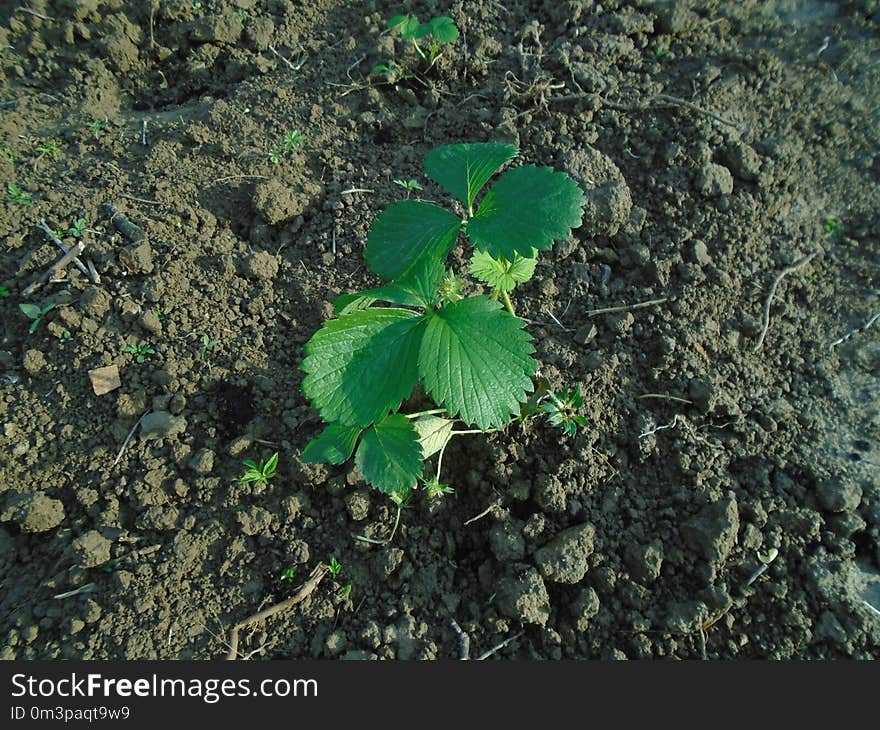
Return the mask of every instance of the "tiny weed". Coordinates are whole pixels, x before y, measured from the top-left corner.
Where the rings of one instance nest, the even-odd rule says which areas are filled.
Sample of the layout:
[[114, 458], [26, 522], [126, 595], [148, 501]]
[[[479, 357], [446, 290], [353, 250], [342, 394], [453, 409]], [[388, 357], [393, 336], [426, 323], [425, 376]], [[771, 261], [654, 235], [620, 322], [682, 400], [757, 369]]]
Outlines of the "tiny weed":
[[385, 63], [381, 63], [374, 66], [370, 73], [371, 76], [384, 78], [385, 82], [390, 84], [394, 84], [400, 81], [409, 78], [413, 77], [409, 74], [405, 73], [404, 69], [398, 64], [392, 60], [389, 60]]
[[158, 320], [163, 321], [165, 320], [167, 316], [163, 309], [157, 309], [153, 310], [153, 312], [154, 316], [155, 315]]
[[156, 350], [148, 344], [143, 342], [140, 344], [129, 344], [123, 351], [126, 353], [135, 355], [135, 359], [138, 364], [143, 363], [151, 356], [156, 354]]
[[234, 16], [242, 23], [248, 18], [248, 12], [242, 9], [234, 12]]
[[201, 360], [207, 360], [207, 354], [213, 351], [215, 347], [220, 341], [219, 339], [212, 339], [206, 334], [202, 334], [202, 345], [200, 355]]
[[200, 11], [202, 8], [202, 4], [201, 0], [193, 0], [192, 5], [192, 9], [195, 11]]
[[551, 391], [547, 393], [548, 402], [542, 404], [542, 410], [546, 413], [551, 424], [560, 428], [569, 436], [575, 436], [579, 427], [586, 427], [588, 423], [587, 419], [578, 413], [583, 407], [583, 399], [579, 386], [572, 390], [568, 390], [558, 394]]
[[409, 198], [412, 192], [424, 190], [424, 188], [417, 180], [413, 179], [406, 180], [400, 179], [396, 179], [392, 182], [405, 190], [407, 195], [407, 199]]
[[648, 60], [654, 62], [658, 62], [668, 55], [669, 51], [664, 49], [657, 49], [647, 55]]
[[343, 603], [349, 600], [352, 588], [352, 584], [348, 583], [337, 592], [335, 596], [335, 601], [338, 603]]
[[330, 560], [327, 567], [331, 575], [335, 577], [339, 575], [342, 570], [342, 566], [334, 556]]
[[283, 573], [280, 578], [281, 581], [287, 580], [291, 580], [295, 579], [297, 572], [297, 566], [289, 566]]
[[99, 138], [102, 132], [109, 126], [109, 122], [105, 120], [95, 120], [88, 125], [88, 127], [92, 133], [95, 139]]
[[269, 159], [272, 164], [279, 165], [282, 159], [290, 156], [292, 152], [300, 147], [304, 139], [304, 135], [297, 129], [286, 134], [281, 144], [273, 144], [269, 153]]
[[425, 481], [424, 487], [427, 495], [430, 499], [436, 499], [448, 494], [454, 494], [454, 489], [448, 484], [440, 483], [436, 477]]
[[11, 296], [11, 293], [9, 289], [5, 287], [0, 286], [0, 298], [7, 298]]
[[40, 145], [35, 148], [36, 152], [40, 153], [40, 157], [46, 156], [56, 160], [61, 150], [61, 141], [53, 138]]
[[20, 311], [29, 319], [33, 321], [29, 328], [29, 333], [32, 334], [36, 331], [40, 323], [52, 309], [58, 306], [58, 303], [54, 303], [42, 308], [37, 305], [29, 303], [19, 303]]
[[25, 206], [30, 205], [32, 198], [30, 194], [22, 189], [19, 185], [10, 182], [7, 186], [7, 191], [9, 204]]
[[13, 151], [10, 147], [6, 146], [0, 146], [0, 157], [5, 157], [11, 161], [15, 161], [15, 156]]
[[826, 219], [824, 226], [827, 234], [834, 238], [837, 238], [841, 236], [843, 231], [843, 227], [837, 219]]
[[277, 466], [279, 458], [279, 453], [275, 452], [268, 460], [245, 460], [243, 463], [247, 469], [239, 481], [243, 484], [253, 483], [260, 485], [266, 485], [276, 474]]
[[86, 220], [83, 218], [77, 218], [71, 225], [67, 232], [71, 236], [80, 239], [84, 237], [86, 229]]

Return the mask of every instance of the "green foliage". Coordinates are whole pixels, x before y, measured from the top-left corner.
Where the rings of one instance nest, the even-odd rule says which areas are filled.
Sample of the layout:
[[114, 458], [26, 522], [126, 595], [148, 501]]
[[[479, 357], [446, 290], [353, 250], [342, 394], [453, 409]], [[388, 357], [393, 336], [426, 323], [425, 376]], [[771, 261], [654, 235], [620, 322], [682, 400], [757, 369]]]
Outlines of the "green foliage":
[[[460, 33], [458, 28], [452, 19], [446, 16], [436, 17], [426, 23], [421, 23], [415, 15], [395, 15], [388, 21], [387, 26], [388, 30], [398, 31], [403, 39], [411, 43], [418, 54], [429, 66], [433, 64], [438, 56], [443, 46], [451, 43], [458, 39]], [[419, 42], [426, 39], [429, 43], [427, 51], [423, 49]]]
[[276, 165], [280, 164], [283, 158], [291, 156], [294, 151], [300, 147], [304, 139], [304, 134], [297, 130], [293, 130], [284, 136], [282, 143], [278, 144], [273, 144], [269, 153], [269, 159], [272, 164]]
[[36, 152], [40, 153], [40, 157], [47, 156], [53, 159], [57, 159], [58, 155], [60, 154], [61, 144], [60, 140], [53, 138], [35, 147]]
[[98, 139], [103, 131], [109, 126], [109, 122], [105, 120], [95, 120], [88, 125], [95, 139]]
[[583, 399], [579, 386], [573, 390], [567, 390], [557, 394], [551, 391], [547, 393], [548, 401], [542, 405], [542, 410], [546, 413], [551, 424], [558, 427], [570, 436], [574, 436], [577, 432], [578, 427], [584, 427], [588, 425], [587, 419], [578, 412], [583, 408]]
[[19, 185], [12, 183], [7, 183], [7, 189], [8, 201], [10, 205], [17, 205], [26, 206], [31, 204], [32, 198], [30, 194], [22, 189]]
[[202, 344], [200, 352], [200, 359], [207, 360], [208, 353], [213, 351], [216, 346], [221, 341], [218, 339], [213, 339], [206, 333], [202, 335]]
[[135, 355], [135, 359], [137, 363], [142, 364], [151, 356], [156, 354], [156, 350], [150, 345], [143, 342], [139, 344], [129, 344], [124, 350], [125, 353]]
[[10, 147], [6, 146], [0, 146], [0, 157], [4, 157], [9, 160], [14, 162], [15, 158], [14, 151]]
[[843, 226], [838, 220], [831, 218], [825, 220], [824, 228], [827, 234], [834, 238], [839, 238], [843, 232]]
[[[513, 144], [477, 143], [443, 146], [427, 154], [425, 173], [460, 201], [469, 213], [464, 219], [437, 204], [407, 200], [394, 203], [378, 215], [367, 238], [365, 257], [371, 271], [387, 282], [380, 286], [336, 299], [335, 314], [305, 345], [303, 390], [328, 426], [307, 445], [301, 456], [305, 462], [342, 464], [352, 457], [369, 484], [392, 496], [399, 509], [408, 504], [421, 479], [430, 497], [450, 493], [452, 487], [439, 481], [442, 457], [449, 440], [458, 434], [498, 430], [523, 417], [538, 366], [525, 321], [516, 317], [508, 293], [534, 274], [538, 249], [546, 249], [580, 225], [584, 196], [573, 180], [548, 168], [524, 167], [506, 173], [476, 202], [493, 176], [519, 153]], [[466, 283], [446, 266], [446, 260], [463, 232], [476, 245], [470, 273], [493, 288], [493, 296], [465, 296]], [[398, 413], [418, 383], [440, 408], [409, 415]], [[577, 422], [569, 399], [561, 398], [560, 423]], [[423, 477], [425, 459], [437, 456], [437, 476]], [[395, 25], [404, 33], [416, 32], [406, 18]], [[536, 399], [527, 417], [541, 413]], [[455, 430], [458, 421], [476, 430]]]
[[29, 303], [20, 303], [19, 309], [27, 318], [33, 320], [29, 328], [29, 333], [32, 334], [36, 331], [40, 324], [47, 314], [59, 305], [59, 303], [54, 303], [42, 308], [37, 305]]
[[399, 186], [405, 190], [407, 194], [407, 198], [409, 198], [410, 194], [415, 191], [421, 191], [425, 189], [417, 180], [413, 179], [406, 180], [402, 179], [394, 179], [393, 183]]
[[78, 239], [80, 239], [84, 237], [86, 229], [86, 220], [83, 218], [78, 218], [72, 223], [71, 227], [67, 230], [68, 235], [72, 236]]
[[370, 76], [384, 78], [385, 82], [392, 84], [411, 77], [399, 64], [392, 60], [387, 60], [386, 62], [375, 65], [370, 72]]
[[11, 296], [11, 293], [9, 289], [5, 287], [1, 286], [0, 287], [0, 298], [7, 298]]
[[288, 580], [294, 580], [296, 576], [297, 572], [297, 566], [290, 566], [283, 572], [280, 578], [281, 581]]
[[342, 570], [342, 566], [334, 556], [332, 556], [327, 566], [329, 571], [331, 575], [335, 577], [339, 575]]
[[276, 474], [279, 457], [279, 453], [275, 452], [268, 460], [246, 460], [242, 463], [247, 469], [239, 481], [243, 484], [252, 483], [265, 486]]

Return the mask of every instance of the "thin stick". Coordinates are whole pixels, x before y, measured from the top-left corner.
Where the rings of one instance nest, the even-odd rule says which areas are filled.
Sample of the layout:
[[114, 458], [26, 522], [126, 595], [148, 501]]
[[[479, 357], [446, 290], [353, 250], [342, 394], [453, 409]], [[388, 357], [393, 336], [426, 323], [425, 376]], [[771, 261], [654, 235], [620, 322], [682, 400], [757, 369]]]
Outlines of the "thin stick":
[[22, 297], [28, 297], [47, 281], [58, 271], [63, 269], [77, 257], [81, 254], [85, 246], [84, 242], [81, 239], [76, 245], [71, 248], [64, 254], [36, 279], [22, 291]]
[[53, 599], [60, 600], [65, 599], [93, 591], [95, 587], [95, 583], [88, 583], [76, 589], [66, 592], [58, 594], [53, 596]]
[[221, 177], [213, 180], [211, 184], [217, 184], [231, 180], [236, 179], [270, 179], [266, 176], [262, 175], [240, 174]]
[[500, 504], [497, 501], [493, 503], [482, 512], [475, 516], [462, 523], [466, 526], [481, 519], [489, 514]]
[[459, 637], [459, 660], [469, 660], [470, 656], [470, 638], [468, 634], [464, 632], [454, 618], [450, 618], [450, 625]]
[[[45, 233], [54, 244], [64, 253], [68, 253], [69, 249], [47, 225], [43, 220], [36, 227]], [[93, 283], [97, 282], [91, 271], [79, 258], [75, 258], [73, 262], [81, 272], [83, 272]]]
[[139, 202], [150, 205], [163, 205], [160, 202], [141, 198], [125, 194], [120, 194], [119, 197], [134, 201]]
[[735, 128], [737, 128], [736, 124], [722, 117], [685, 100], [665, 94], [658, 94], [652, 97], [675, 105], [679, 105], [707, 116], [725, 125]]
[[525, 631], [521, 631], [510, 637], [491, 649], [477, 657], [477, 661], [481, 661], [487, 659], [523, 635]]
[[674, 401], [686, 404], [693, 404], [693, 401], [688, 399], [669, 395], [665, 394], [649, 393], [638, 396], [638, 399], [654, 398]]
[[145, 416], [147, 415], [148, 411], [145, 411], [135, 424], [133, 425], [120, 449], [114, 462], [111, 468], [116, 466], [119, 462], [135, 431]]
[[863, 332], [870, 328], [880, 317], [880, 311], [879, 311], [871, 317], [865, 324], [847, 333], [830, 344], [828, 349], [831, 349], [847, 341], [854, 336]]
[[772, 283], [769, 293], [764, 303], [763, 316], [763, 326], [756, 344], [752, 351], [759, 351], [763, 345], [769, 327], [770, 317], [770, 307], [777, 288], [782, 279], [787, 275], [795, 272], [807, 265], [819, 252], [814, 250], [814, 252], [802, 258], [790, 266], [781, 271]]
[[39, 13], [27, 8], [23, 7], [17, 7], [14, 12], [23, 12], [39, 18], [45, 20], [54, 22], [56, 19]]
[[326, 564], [320, 564], [312, 572], [309, 579], [299, 590], [296, 594], [286, 600], [258, 612], [239, 622], [233, 626], [230, 634], [229, 649], [226, 660], [235, 660], [238, 655], [239, 632], [248, 626], [271, 617], [299, 603], [309, 596], [317, 587], [328, 571]]
[[638, 438], [641, 439], [654, 435], [659, 431], [673, 428], [677, 425], [679, 418], [679, 414], [675, 414], [672, 421], [667, 424], [661, 425], [654, 428], [654, 429], [640, 434]]
[[594, 315], [625, 311], [643, 308], [664, 303], [669, 299], [666, 297], [658, 299], [651, 300], [630, 305], [624, 305], [590, 310], [586, 312], [586, 316], [596, 316]]
[[359, 188], [349, 188], [351, 189], [344, 190], [340, 192], [340, 195], [343, 195], [359, 193], [368, 193], [373, 194], [375, 191], [371, 189]]
[[147, 119], [142, 120], [141, 138], [141, 142], [143, 146], [148, 146], [147, 135]]

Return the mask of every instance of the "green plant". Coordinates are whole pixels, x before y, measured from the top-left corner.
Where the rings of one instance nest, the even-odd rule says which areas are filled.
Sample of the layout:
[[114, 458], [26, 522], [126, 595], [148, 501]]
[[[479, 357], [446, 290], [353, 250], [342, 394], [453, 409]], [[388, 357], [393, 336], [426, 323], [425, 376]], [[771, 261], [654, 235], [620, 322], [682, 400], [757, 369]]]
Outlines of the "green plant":
[[841, 236], [843, 231], [843, 227], [838, 220], [830, 218], [825, 221], [824, 227], [827, 234], [834, 238], [837, 238]]
[[[440, 477], [444, 450], [454, 435], [495, 432], [518, 420], [540, 416], [539, 401], [527, 403], [537, 369], [531, 337], [524, 329], [526, 322], [516, 317], [509, 292], [532, 275], [537, 252], [550, 249], [556, 240], [567, 238], [581, 222], [585, 195], [573, 179], [548, 167], [522, 166], [507, 170], [474, 206], [487, 182], [519, 153], [515, 145], [492, 143], [443, 145], [427, 154], [425, 173], [461, 202], [467, 212], [463, 218], [433, 203], [403, 199], [384, 210], [375, 221], [367, 239], [365, 257], [371, 270], [387, 282], [382, 286], [336, 299], [335, 314], [305, 345], [303, 391], [328, 425], [303, 451], [305, 462], [342, 464], [354, 455], [355, 464], [369, 484], [391, 495], [407, 494], [422, 480], [433, 495], [449, 492]], [[463, 233], [475, 248], [470, 269], [493, 288], [493, 295], [463, 296], [464, 282], [446, 266], [446, 259]], [[419, 381], [438, 407], [411, 413], [398, 412]], [[437, 454], [436, 476], [424, 478], [424, 461]], [[455, 429], [457, 420], [475, 428]], [[390, 307], [372, 306], [379, 302], [390, 303]]]
[[194, 11], [198, 11], [202, 9], [202, 4], [201, 0], [193, 0], [192, 5], [193, 12]]
[[61, 145], [60, 140], [53, 138], [35, 147], [35, 150], [40, 153], [40, 157], [47, 156], [52, 159], [56, 159], [60, 153]]
[[548, 402], [542, 403], [542, 410], [546, 413], [551, 424], [560, 428], [571, 436], [575, 435], [579, 426], [585, 428], [588, 424], [587, 419], [579, 413], [584, 404], [580, 387], [557, 394], [550, 390], [547, 394]]
[[0, 298], [7, 298], [11, 296], [11, 293], [9, 289], [5, 287], [1, 286], [0, 287]]
[[293, 580], [297, 573], [297, 566], [289, 566], [283, 573], [280, 578], [281, 581], [288, 580]]
[[285, 135], [281, 144], [273, 144], [270, 150], [269, 157], [271, 164], [279, 165], [283, 157], [289, 157], [293, 151], [300, 147], [305, 136], [299, 130], [295, 130]]
[[29, 303], [19, 303], [20, 311], [29, 319], [33, 321], [29, 328], [29, 333], [32, 334], [36, 331], [42, 321], [50, 311], [59, 306], [59, 303], [54, 303], [42, 308], [37, 305]]
[[145, 362], [149, 357], [156, 354], [156, 350], [150, 345], [143, 342], [139, 344], [129, 344], [124, 350], [125, 353], [135, 355], [136, 362], [140, 364]]
[[332, 576], [336, 577], [340, 574], [342, 570], [342, 566], [334, 556], [332, 556], [327, 566], [328, 570]]
[[669, 51], [666, 49], [657, 49], [650, 53], [647, 57], [649, 61], [656, 62], [661, 61], [664, 57], [668, 55]]
[[412, 75], [407, 73], [399, 64], [392, 60], [387, 60], [386, 62], [375, 65], [371, 71], [369, 76], [383, 77], [386, 83], [393, 84], [398, 82], [407, 78], [412, 78]]
[[[422, 59], [430, 66], [435, 62], [443, 46], [455, 41], [460, 35], [458, 28], [452, 19], [446, 16], [436, 17], [426, 23], [421, 23], [415, 15], [396, 15], [388, 21], [387, 28], [392, 31], [397, 30], [403, 39], [412, 43], [413, 47]], [[426, 52], [420, 45], [420, 40], [428, 40], [429, 44]]]
[[88, 126], [96, 140], [98, 139], [103, 131], [109, 126], [109, 122], [105, 120], [95, 120], [88, 125]]
[[0, 146], [0, 157], [4, 157], [11, 161], [15, 161], [15, 155], [13, 151], [10, 147], [6, 146]]
[[202, 345], [200, 353], [200, 359], [205, 360], [207, 359], [207, 354], [213, 351], [215, 346], [221, 341], [218, 339], [212, 339], [206, 334], [202, 334]]
[[279, 457], [279, 453], [275, 452], [268, 460], [245, 460], [243, 463], [247, 469], [243, 476], [239, 480], [241, 484], [254, 483], [260, 485], [266, 485], [276, 474]]
[[71, 227], [67, 230], [68, 235], [72, 236], [78, 239], [80, 239], [84, 237], [86, 230], [86, 220], [83, 218], [78, 218], [72, 223]]
[[393, 183], [399, 186], [405, 190], [408, 199], [413, 191], [419, 191], [424, 190], [423, 186], [418, 181], [414, 179], [405, 180], [401, 179], [394, 179]]
[[10, 182], [7, 186], [7, 191], [9, 204], [14, 205], [20, 205], [25, 206], [29, 205], [32, 201], [31, 195], [25, 191], [18, 185]]
[[349, 600], [353, 584], [349, 583], [344, 586], [336, 593], [335, 598], [335, 603], [344, 603]]

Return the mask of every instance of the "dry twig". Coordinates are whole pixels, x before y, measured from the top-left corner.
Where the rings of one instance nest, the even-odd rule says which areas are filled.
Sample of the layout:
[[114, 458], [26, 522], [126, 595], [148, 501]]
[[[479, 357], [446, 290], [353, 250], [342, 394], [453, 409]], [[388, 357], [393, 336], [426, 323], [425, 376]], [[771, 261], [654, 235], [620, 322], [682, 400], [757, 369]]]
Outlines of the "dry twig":
[[57, 272], [63, 269], [77, 257], [81, 254], [85, 246], [84, 242], [81, 239], [76, 245], [72, 247], [21, 292], [23, 297], [28, 297], [48, 280]]
[[638, 309], [665, 303], [669, 299], [666, 297], [657, 299], [651, 300], [630, 305], [625, 305], [588, 310], [585, 314], [587, 316], [593, 316], [601, 314], [606, 314]]
[[754, 352], [760, 350], [763, 345], [769, 327], [770, 315], [770, 307], [777, 288], [782, 279], [787, 275], [795, 272], [807, 265], [819, 252], [814, 250], [814, 252], [802, 258], [790, 266], [781, 271], [774, 280], [764, 304], [763, 315], [763, 325], [757, 342], [754, 348]]

